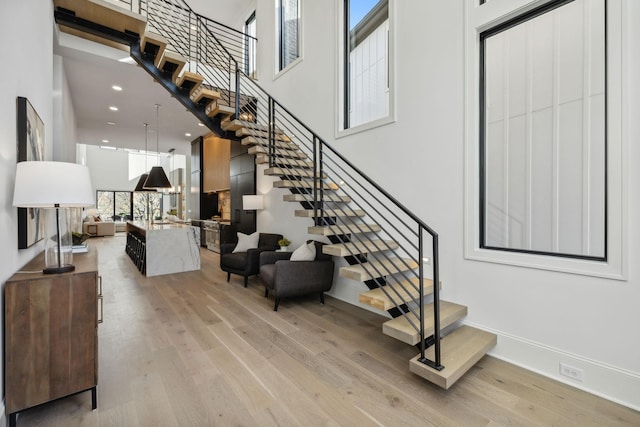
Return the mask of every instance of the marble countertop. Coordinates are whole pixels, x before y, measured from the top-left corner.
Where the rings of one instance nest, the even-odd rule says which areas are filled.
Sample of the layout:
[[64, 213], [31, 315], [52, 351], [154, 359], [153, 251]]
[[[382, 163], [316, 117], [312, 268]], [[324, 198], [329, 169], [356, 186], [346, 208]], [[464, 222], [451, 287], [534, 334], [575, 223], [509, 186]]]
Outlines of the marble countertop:
[[152, 222], [144, 221], [128, 221], [129, 224], [140, 229], [147, 230], [161, 230], [174, 229], [187, 228], [191, 227], [189, 224], [177, 223], [169, 221], [156, 221]]

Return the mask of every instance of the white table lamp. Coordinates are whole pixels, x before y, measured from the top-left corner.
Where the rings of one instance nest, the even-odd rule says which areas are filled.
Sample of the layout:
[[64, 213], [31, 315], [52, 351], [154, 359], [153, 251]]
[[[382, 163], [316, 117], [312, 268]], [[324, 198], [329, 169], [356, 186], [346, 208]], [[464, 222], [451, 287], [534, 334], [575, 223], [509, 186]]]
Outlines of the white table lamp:
[[49, 274], [66, 272], [75, 270], [73, 262], [70, 216], [66, 208], [93, 206], [95, 202], [88, 168], [82, 165], [71, 163], [47, 161], [25, 161], [17, 164], [13, 203], [14, 207], [33, 208], [45, 208], [45, 267], [42, 273]]

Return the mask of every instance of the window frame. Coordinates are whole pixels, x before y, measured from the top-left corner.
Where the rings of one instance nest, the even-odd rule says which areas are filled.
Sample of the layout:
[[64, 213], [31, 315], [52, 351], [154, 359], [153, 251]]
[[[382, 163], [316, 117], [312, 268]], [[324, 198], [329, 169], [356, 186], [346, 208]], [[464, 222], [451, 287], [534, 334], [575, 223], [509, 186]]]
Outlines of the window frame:
[[[245, 74], [252, 78], [257, 78], [257, 39], [255, 39], [257, 32], [257, 17], [255, 9], [249, 16], [245, 22], [244, 29], [245, 39], [244, 43], [245, 53]], [[249, 35], [249, 27], [252, 23], [256, 26], [256, 35]], [[250, 65], [253, 65], [253, 69], [251, 69]], [[253, 46], [249, 43], [253, 42]]]
[[606, 260], [599, 260], [552, 256], [545, 254], [495, 250], [480, 247], [480, 148], [478, 139], [480, 130], [479, 108], [480, 104], [480, 33], [552, 1], [548, 0], [512, 0], [508, 2], [488, 2], [480, 9], [473, 0], [468, 0], [465, 4], [465, 84], [464, 202], [464, 258], [470, 260], [620, 280], [626, 280], [628, 272], [628, 216], [626, 211], [628, 187], [627, 152], [628, 143], [624, 129], [626, 120], [628, 73], [623, 60], [625, 40], [628, 35], [624, 0], [606, 0], [606, 20], [607, 118], [606, 136], [607, 140], [606, 223], [607, 230], [605, 243], [607, 250]]
[[387, 89], [389, 94], [388, 114], [383, 117], [351, 127], [344, 126], [349, 122], [350, 83], [348, 66], [349, 62], [349, 38], [347, 33], [349, 26], [348, 5], [349, 0], [335, 0], [338, 13], [337, 26], [337, 66], [336, 70], [338, 85], [337, 105], [335, 111], [335, 138], [337, 139], [396, 122], [395, 99], [396, 95], [395, 86], [395, 54], [396, 50], [395, 41], [395, 0], [388, 0], [388, 18], [389, 24], [387, 42]]
[[284, 24], [285, 23], [284, 16], [285, 9], [284, 6], [284, 0], [276, 0], [276, 32], [277, 47], [276, 64], [276, 76], [286, 71], [298, 63], [302, 57], [302, 24], [301, 20], [302, 12], [302, 0], [295, 0], [297, 3], [297, 15], [296, 54], [296, 58], [290, 62], [286, 64], [284, 55], [285, 51]]

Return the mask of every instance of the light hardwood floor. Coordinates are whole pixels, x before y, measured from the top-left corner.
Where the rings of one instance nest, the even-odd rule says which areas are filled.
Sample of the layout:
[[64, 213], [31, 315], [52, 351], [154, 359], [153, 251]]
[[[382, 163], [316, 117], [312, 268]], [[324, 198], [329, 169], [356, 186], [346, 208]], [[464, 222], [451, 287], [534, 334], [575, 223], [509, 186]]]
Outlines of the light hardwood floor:
[[272, 312], [273, 300], [266, 298], [258, 277], [249, 279], [249, 288], [242, 287], [242, 278], [233, 275], [230, 284], [219, 269], [217, 255], [202, 249], [202, 271], [146, 278], [137, 271], [124, 253], [124, 235], [93, 239], [88, 243], [99, 248], [104, 297], [104, 323], [99, 326], [99, 362], [98, 409], [91, 412], [90, 393], [82, 393], [23, 412], [18, 419], [18, 426], [308, 426], [431, 426], [521, 426], [544, 425], [569, 426], [640, 426], [639, 413], [487, 356], [447, 392], [410, 373], [408, 363], [418, 350], [381, 334], [382, 317], [330, 298], [323, 307], [316, 297], [282, 301], [278, 312]]

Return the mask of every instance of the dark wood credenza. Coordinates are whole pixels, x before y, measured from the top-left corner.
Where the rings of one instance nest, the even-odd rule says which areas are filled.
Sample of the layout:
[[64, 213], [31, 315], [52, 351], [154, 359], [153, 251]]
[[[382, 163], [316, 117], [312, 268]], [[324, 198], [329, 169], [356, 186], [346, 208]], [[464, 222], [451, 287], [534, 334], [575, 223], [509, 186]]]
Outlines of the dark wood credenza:
[[98, 313], [102, 317], [102, 300], [101, 283], [98, 274], [98, 255], [95, 248], [89, 248], [88, 253], [74, 254], [75, 271], [59, 274], [21, 273], [32, 271], [41, 271], [44, 266], [44, 252], [37, 256], [6, 282], [5, 294], [5, 404], [10, 426], [15, 426], [18, 412], [53, 400], [86, 391], [91, 391], [93, 409], [97, 408], [98, 352], [97, 326], [99, 322]]

